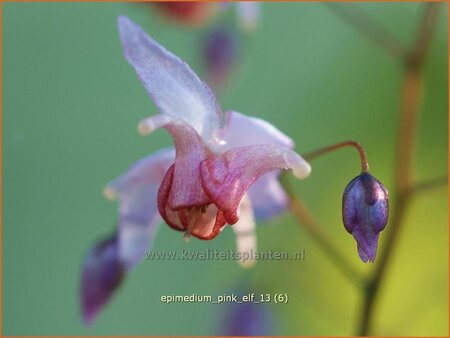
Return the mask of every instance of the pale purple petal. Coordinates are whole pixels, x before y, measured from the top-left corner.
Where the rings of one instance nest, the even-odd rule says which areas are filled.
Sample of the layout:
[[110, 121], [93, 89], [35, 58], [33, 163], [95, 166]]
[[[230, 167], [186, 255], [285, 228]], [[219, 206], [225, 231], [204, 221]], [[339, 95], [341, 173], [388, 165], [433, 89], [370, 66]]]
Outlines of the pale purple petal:
[[122, 175], [106, 185], [104, 192], [107, 198], [113, 199], [117, 198], [120, 194], [126, 193], [140, 185], [150, 183], [160, 184], [161, 180], [168, 168], [175, 160], [175, 148], [164, 148], [138, 161], [134, 164]]
[[210, 140], [213, 131], [221, 126], [221, 112], [209, 87], [197, 77], [187, 64], [150, 38], [141, 28], [125, 17], [119, 17], [118, 26], [122, 45], [126, 59], [134, 67], [139, 78], [161, 113], [176, 117], [188, 123], [206, 140]]
[[[267, 121], [253, 117], [249, 117], [234, 111], [228, 111], [225, 116], [226, 120], [225, 125], [217, 134], [223, 141], [221, 147], [222, 152], [236, 147], [260, 144], [269, 144], [292, 149], [294, 144], [290, 138]], [[259, 220], [264, 220], [275, 216], [283, 212], [287, 205], [287, 196], [277, 179], [280, 171], [275, 171], [264, 175], [256, 180], [249, 190], [249, 195], [251, 199], [256, 218]]]
[[150, 248], [155, 234], [161, 221], [161, 218], [158, 211], [156, 198], [159, 184], [144, 184], [123, 195], [120, 199], [119, 236], [118, 235], [119, 245], [119, 250], [120, 256], [126, 265], [128, 269], [143, 259], [146, 253]]
[[283, 212], [287, 208], [288, 202], [288, 197], [278, 180], [279, 170], [265, 174], [256, 180], [249, 189], [248, 194], [251, 200], [256, 219], [259, 220], [266, 220], [276, 216]]
[[289, 148], [293, 148], [293, 142], [290, 138], [268, 122], [258, 118], [246, 116], [240, 113], [233, 111], [227, 111], [225, 117], [225, 124], [223, 128], [217, 131], [217, 135], [222, 141], [222, 145], [221, 150], [224, 151], [237, 147], [260, 144], [269, 144]]
[[128, 269], [143, 258], [146, 252], [149, 248], [155, 232], [161, 219], [157, 207], [157, 194], [159, 186], [165, 173], [170, 165], [174, 162], [175, 156], [175, 150], [172, 148], [159, 151], [138, 162], [134, 165], [123, 175], [108, 185], [106, 189], [106, 195], [111, 197], [117, 196], [119, 200], [119, 218], [118, 241], [119, 252], [121, 260], [125, 263]]
[[229, 224], [233, 224], [237, 222], [238, 218], [237, 211], [241, 199], [252, 183], [259, 177], [273, 170], [282, 169], [292, 169], [295, 176], [299, 178], [304, 178], [310, 174], [310, 167], [308, 163], [296, 153], [286, 148], [277, 146], [264, 144], [265, 145], [256, 145], [234, 148], [218, 156], [212, 157], [207, 159], [201, 163], [200, 169], [203, 187], [208, 195], [212, 200], [224, 213], [226, 219]]
[[90, 250], [85, 258], [82, 270], [81, 283], [81, 304], [83, 320], [86, 324], [90, 324], [95, 318], [99, 311], [105, 306], [120, 284], [124, 276], [125, 268], [119, 258], [117, 238], [115, 234], [113, 236], [101, 241]]

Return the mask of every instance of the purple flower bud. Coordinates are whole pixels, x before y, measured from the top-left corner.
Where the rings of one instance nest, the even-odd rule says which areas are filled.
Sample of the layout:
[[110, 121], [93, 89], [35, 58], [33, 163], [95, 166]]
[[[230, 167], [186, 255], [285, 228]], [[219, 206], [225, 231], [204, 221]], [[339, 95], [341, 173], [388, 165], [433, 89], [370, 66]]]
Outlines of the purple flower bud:
[[99, 242], [90, 250], [85, 259], [83, 266], [81, 284], [81, 302], [83, 319], [86, 324], [90, 324], [98, 313], [107, 302], [121, 282], [124, 275], [124, 265], [119, 261], [118, 253], [117, 236], [115, 235]]
[[255, 303], [251, 301], [249, 302], [244, 302], [239, 304], [235, 303], [230, 303], [226, 310], [227, 310], [222, 319], [223, 321], [218, 334], [226, 336], [266, 336], [273, 335], [275, 330], [275, 321], [268, 305], [261, 303]]
[[220, 86], [225, 82], [228, 75], [233, 68], [238, 57], [239, 51], [238, 41], [234, 32], [226, 28], [221, 27], [213, 30], [208, 33], [203, 43], [203, 50], [206, 67], [208, 83], [214, 87]]
[[347, 231], [352, 234], [357, 243], [358, 254], [363, 262], [374, 262], [376, 256], [379, 234], [385, 227], [388, 221], [389, 209], [389, 204], [388, 193], [383, 184], [367, 172], [363, 172], [362, 174], [354, 178], [346, 187], [343, 195], [343, 203], [342, 208], [344, 225]]

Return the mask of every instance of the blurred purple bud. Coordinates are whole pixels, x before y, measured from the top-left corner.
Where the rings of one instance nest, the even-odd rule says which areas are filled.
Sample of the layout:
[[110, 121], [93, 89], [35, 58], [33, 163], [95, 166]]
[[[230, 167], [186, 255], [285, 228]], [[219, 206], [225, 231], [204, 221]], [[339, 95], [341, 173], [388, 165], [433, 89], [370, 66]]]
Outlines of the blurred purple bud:
[[88, 253], [83, 264], [81, 284], [81, 303], [83, 319], [86, 324], [91, 324], [97, 314], [107, 302], [121, 282], [124, 275], [124, 265], [119, 261], [117, 236], [113, 235], [97, 243]]
[[388, 193], [383, 184], [367, 172], [363, 172], [362, 174], [354, 178], [346, 187], [343, 195], [343, 203], [342, 208], [344, 225], [347, 231], [352, 234], [357, 243], [358, 254], [363, 262], [374, 262], [377, 250], [379, 233], [384, 229], [388, 221], [389, 209], [389, 204]]
[[238, 40], [235, 34], [231, 30], [224, 28], [218, 28], [209, 32], [203, 42], [203, 52], [206, 65], [207, 77], [208, 81], [211, 86], [220, 86], [226, 79], [229, 73], [232, 69], [238, 56]]
[[229, 336], [266, 336], [274, 334], [273, 318], [266, 304], [257, 304], [253, 302], [244, 302], [239, 304], [233, 303], [226, 309], [228, 310], [223, 319], [222, 332], [219, 332], [220, 335]]

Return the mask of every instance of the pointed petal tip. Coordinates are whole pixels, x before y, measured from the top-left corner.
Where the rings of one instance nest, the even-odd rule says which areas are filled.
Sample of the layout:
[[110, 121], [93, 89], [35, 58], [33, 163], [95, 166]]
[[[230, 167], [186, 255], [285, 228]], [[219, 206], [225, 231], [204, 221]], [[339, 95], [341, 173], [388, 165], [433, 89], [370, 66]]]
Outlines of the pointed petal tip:
[[111, 237], [108, 237], [100, 241], [90, 250], [85, 258], [83, 263], [80, 284], [80, 301], [83, 320], [86, 325], [90, 325], [94, 320], [98, 313], [103, 309], [122, 282], [125, 271], [123, 266], [118, 257], [117, 238], [115, 234]]
[[124, 29], [133, 27], [137, 27], [137, 25], [130, 19], [127, 16], [123, 15], [119, 15], [117, 18], [117, 24], [120, 32], [121, 31]]
[[374, 263], [375, 261], [375, 259], [369, 259], [366, 255], [364, 258], [361, 256], [359, 256], [362, 262], [365, 263]]
[[363, 249], [361, 245], [358, 244], [357, 248], [360, 259], [365, 263], [374, 263], [376, 256], [377, 250], [377, 246], [368, 247], [364, 249]]
[[128, 21], [129, 21], [128, 17], [127, 17], [123, 15], [119, 15], [117, 19], [117, 22], [119, 26], [127, 22]]
[[134, 23], [126, 16], [120, 15], [122, 16], [118, 16], [117, 21], [117, 25], [119, 33], [119, 35], [122, 41], [123, 41], [124, 38], [127, 30], [128, 30], [134, 26]]
[[82, 308], [82, 312], [83, 324], [86, 326], [91, 326], [93, 323], [96, 316], [96, 314], [88, 310], [88, 309], [84, 307]]
[[[187, 64], [154, 40], [139, 26], [126, 17], [118, 17], [118, 26], [121, 43], [126, 60], [133, 66], [141, 82], [161, 113], [177, 117], [193, 126], [196, 131], [206, 139], [210, 138], [212, 131], [220, 127], [222, 113], [210, 88], [203, 82], [199, 78]], [[140, 129], [145, 135], [149, 133], [144, 124]]]

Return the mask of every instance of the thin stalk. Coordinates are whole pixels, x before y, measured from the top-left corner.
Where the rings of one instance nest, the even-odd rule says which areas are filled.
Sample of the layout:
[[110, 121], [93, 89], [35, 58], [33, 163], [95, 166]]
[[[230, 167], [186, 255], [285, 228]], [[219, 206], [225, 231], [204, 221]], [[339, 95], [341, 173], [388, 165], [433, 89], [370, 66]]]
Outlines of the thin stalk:
[[432, 179], [423, 182], [417, 183], [413, 186], [413, 192], [416, 193], [428, 191], [438, 187], [444, 187], [448, 186], [448, 177], [446, 174], [445, 176], [439, 177]]
[[423, 81], [422, 72], [425, 57], [435, 24], [439, 7], [439, 3], [426, 3], [423, 19], [418, 31], [415, 43], [412, 48], [405, 65], [405, 76], [399, 126], [399, 138], [397, 142], [394, 184], [395, 200], [393, 211], [385, 241], [385, 245], [379, 257], [374, 272], [364, 290], [364, 297], [361, 312], [359, 335], [364, 336], [372, 333], [374, 310], [379, 293], [382, 284], [397, 242], [408, 206], [413, 192], [414, 185], [412, 176], [413, 166], [413, 156], [415, 152], [415, 141], [417, 122], [417, 117], [420, 107]]
[[361, 172], [369, 172], [369, 166], [366, 154], [362, 146], [358, 142], [352, 141], [345, 141], [339, 143], [316, 150], [302, 155], [305, 160], [311, 160], [318, 157], [333, 151], [346, 147], [354, 147], [358, 150], [361, 162]]
[[358, 31], [378, 45], [394, 58], [403, 61], [407, 55], [407, 50], [399, 40], [371, 17], [367, 13], [360, 9], [355, 4], [345, 3], [347, 4], [329, 3], [324, 4], [335, 13], [341, 17], [350, 24], [356, 27]]

